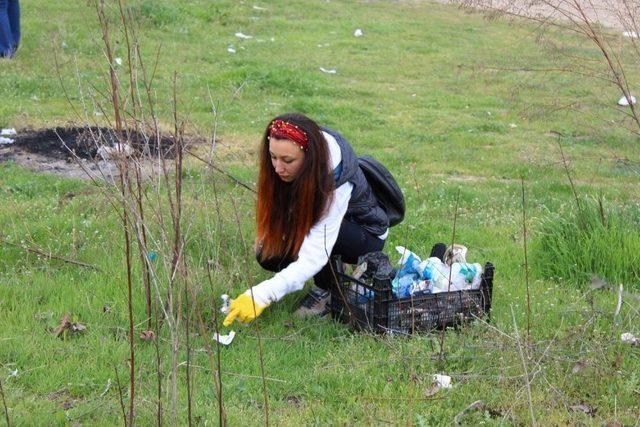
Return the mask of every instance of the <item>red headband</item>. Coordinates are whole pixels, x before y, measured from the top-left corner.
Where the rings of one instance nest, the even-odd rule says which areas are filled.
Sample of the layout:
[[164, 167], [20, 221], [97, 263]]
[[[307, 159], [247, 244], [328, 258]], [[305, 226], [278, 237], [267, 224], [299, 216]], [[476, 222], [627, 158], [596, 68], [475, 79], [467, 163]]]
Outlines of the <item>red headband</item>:
[[301, 149], [306, 150], [308, 146], [308, 135], [296, 125], [276, 118], [269, 126], [269, 137], [279, 139], [287, 139], [296, 143]]

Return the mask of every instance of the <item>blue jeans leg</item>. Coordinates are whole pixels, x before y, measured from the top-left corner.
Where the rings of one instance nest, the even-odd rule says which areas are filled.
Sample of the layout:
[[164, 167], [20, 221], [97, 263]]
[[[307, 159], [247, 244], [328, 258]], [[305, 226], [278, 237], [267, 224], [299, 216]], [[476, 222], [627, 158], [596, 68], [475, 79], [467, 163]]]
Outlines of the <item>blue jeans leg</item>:
[[17, 50], [20, 40], [21, 35], [20, 28], [20, 9], [19, 0], [9, 0], [8, 15], [9, 22], [11, 29], [13, 41], [12, 47], [14, 52]]
[[13, 42], [13, 38], [9, 21], [8, 14], [8, 0], [0, 0], [0, 57], [9, 56], [11, 55]]
[[12, 56], [19, 43], [20, 37], [20, 17], [19, 4], [18, 0], [0, 0], [0, 57], [6, 56], [4, 57]]

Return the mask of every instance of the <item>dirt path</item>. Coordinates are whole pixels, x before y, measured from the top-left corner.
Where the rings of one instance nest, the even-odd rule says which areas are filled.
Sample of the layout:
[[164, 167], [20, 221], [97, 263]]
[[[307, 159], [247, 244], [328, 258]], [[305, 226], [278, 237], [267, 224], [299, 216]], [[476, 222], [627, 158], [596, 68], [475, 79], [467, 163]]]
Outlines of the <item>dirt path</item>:
[[[528, 17], [537, 20], [552, 20], [568, 22], [572, 18], [582, 20], [582, 13], [591, 22], [620, 31], [633, 31], [634, 26], [629, 20], [628, 16], [637, 16], [640, 11], [640, 5], [623, 0], [578, 0], [574, 1], [568, 0], [536, 0], [530, 1], [524, 0], [435, 0], [441, 3], [458, 5], [491, 12], [503, 12], [509, 16], [515, 16]], [[635, 9], [626, 9], [631, 7], [635, 4]]]

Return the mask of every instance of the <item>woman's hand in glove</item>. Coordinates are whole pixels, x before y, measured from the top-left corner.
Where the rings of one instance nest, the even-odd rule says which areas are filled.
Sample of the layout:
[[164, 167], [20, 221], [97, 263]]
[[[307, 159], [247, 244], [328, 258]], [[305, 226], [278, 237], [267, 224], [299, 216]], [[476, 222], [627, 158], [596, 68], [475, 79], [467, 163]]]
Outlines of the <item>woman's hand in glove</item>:
[[236, 318], [243, 323], [247, 323], [253, 320], [260, 315], [269, 304], [263, 304], [253, 299], [249, 290], [232, 300], [229, 307], [229, 313], [223, 321], [223, 325], [226, 327], [232, 324]]

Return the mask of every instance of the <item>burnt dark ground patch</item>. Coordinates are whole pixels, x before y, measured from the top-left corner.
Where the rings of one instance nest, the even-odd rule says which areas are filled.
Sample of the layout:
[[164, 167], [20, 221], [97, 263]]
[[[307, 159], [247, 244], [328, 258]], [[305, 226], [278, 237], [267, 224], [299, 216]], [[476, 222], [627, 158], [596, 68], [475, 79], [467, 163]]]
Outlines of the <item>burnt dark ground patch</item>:
[[[171, 159], [175, 157], [174, 137], [168, 133], [160, 136], [144, 134], [129, 130], [118, 133], [109, 127], [75, 127], [71, 126], [40, 129], [21, 128], [13, 138], [14, 142], [0, 145], [0, 163], [8, 163], [40, 173], [51, 173], [68, 178], [77, 179], [111, 179], [118, 174], [118, 165], [116, 160], [98, 155], [99, 147], [112, 147], [120, 141], [133, 149], [124, 148], [147, 173], [158, 167], [160, 158]], [[185, 149], [207, 144], [207, 140], [201, 137], [191, 135], [182, 137]]]
[[128, 130], [120, 132], [104, 127], [58, 127], [49, 129], [31, 130], [22, 130], [15, 137], [14, 147], [30, 153], [43, 155], [52, 158], [63, 160], [73, 159], [73, 153], [83, 159], [92, 159], [96, 157], [99, 146], [113, 146], [118, 142], [130, 144], [136, 155], [150, 155], [155, 157], [160, 153], [166, 158], [172, 158], [174, 154], [174, 141], [172, 137], [165, 136], [145, 135], [139, 132]]

